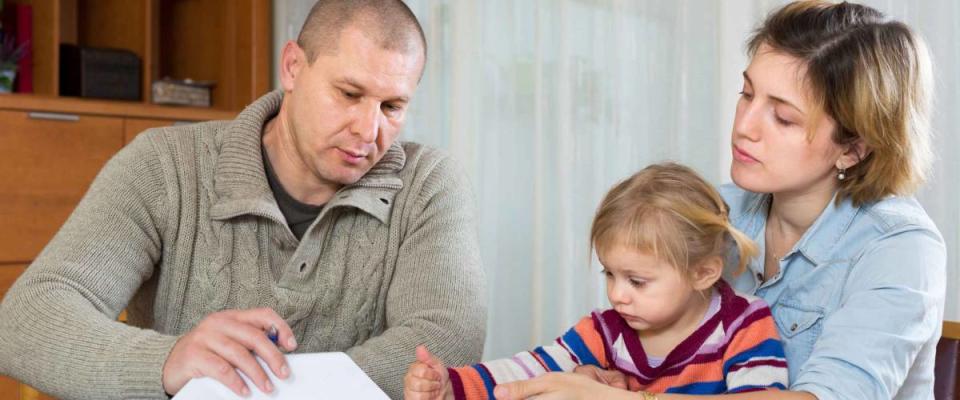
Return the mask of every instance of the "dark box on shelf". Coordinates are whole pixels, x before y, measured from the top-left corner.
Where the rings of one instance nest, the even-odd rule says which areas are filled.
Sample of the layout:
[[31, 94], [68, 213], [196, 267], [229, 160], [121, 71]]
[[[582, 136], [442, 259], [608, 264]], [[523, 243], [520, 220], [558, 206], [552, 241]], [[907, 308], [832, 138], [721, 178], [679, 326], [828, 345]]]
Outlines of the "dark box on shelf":
[[60, 44], [60, 96], [77, 96], [81, 97], [137, 101], [141, 99], [141, 60], [135, 53], [124, 50], [83, 47], [70, 44]]

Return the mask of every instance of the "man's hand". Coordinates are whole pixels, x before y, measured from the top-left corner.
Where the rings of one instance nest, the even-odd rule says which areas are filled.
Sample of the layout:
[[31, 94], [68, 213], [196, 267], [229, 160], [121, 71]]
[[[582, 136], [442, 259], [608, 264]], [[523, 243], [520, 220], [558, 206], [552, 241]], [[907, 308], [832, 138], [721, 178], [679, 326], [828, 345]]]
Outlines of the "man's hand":
[[[297, 344], [290, 327], [276, 312], [267, 307], [249, 310], [227, 310], [208, 315], [193, 329], [178, 340], [167, 358], [162, 370], [162, 385], [167, 394], [175, 394], [192, 378], [206, 376], [218, 380], [239, 395], [246, 396], [251, 392], [236, 370], [242, 371], [264, 393], [272, 392], [273, 386], [265, 372], [254, 357], [254, 353], [263, 359], [277, 377], [285, 380], [290, 373], [284, 356], [278, 346], [287, 351], [293, 351]], [[265, 334], [274, 326], [278, 334], [278, 341], [276, 346]]]
[[616, 388], [634, 391], [640, 391], [639, 382], [630, 380], [627, 375], [617, 370], [605, 370], [593, 365], [584, 365], [582, 366], [577, 366], [574, 370], [575, 373], [584, 375], [596, 381]]
[[435, 357], [423, 346], [418, 346], [416, 350], [417, 360], [409, 368], [404, 378], [404, 400], [450, 400], [454, 399], [452, 388], [447, 370], [443, 363]]

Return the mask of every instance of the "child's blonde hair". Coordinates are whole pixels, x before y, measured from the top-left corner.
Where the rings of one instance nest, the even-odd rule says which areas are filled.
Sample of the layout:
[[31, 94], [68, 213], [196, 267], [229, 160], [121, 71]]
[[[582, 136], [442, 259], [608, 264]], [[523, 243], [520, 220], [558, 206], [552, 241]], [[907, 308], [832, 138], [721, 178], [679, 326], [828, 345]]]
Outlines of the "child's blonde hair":
[[607, 194], [599, 206], [592, 224], [590, 242], [598, 255], [616, 246], [624, 246], [649, 253], [679, 269], [685, 276], [692, 277], [693, 268], [713, 256], [724, 256], [732, 241], [739, 250], [738, 274], [744, 270], [746, 262], [758, 253], [755, 244], [745, 235], [730, 224], [727, 206], [715, 188], [690, 168], [674, 163], [661, 163], [649, 166], [613, 187]]

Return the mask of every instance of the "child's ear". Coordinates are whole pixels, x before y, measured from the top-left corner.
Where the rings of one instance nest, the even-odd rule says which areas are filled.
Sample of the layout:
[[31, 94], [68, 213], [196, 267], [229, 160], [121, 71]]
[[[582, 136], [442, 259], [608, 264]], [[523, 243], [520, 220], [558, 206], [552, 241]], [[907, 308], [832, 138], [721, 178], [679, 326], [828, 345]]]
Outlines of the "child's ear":
[[694, 268], [692, 272], [692, 285], [695, 290], [706, 290], [712, 287], [720, 278], [722, 274], [724, 264], [722, 258], [718, 256], [710, 257], [696, 266]]

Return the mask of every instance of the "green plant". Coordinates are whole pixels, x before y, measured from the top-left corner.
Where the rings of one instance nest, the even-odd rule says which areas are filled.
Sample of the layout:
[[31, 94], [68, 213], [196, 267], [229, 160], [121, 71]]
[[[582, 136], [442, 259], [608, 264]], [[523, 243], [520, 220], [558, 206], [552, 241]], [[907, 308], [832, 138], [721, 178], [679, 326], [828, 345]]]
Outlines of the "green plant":
[[22, 57], [28, 43], [24, 42], [18, 46], [13, 35], [2, 33], [0, 33], [0, 69], [4, 69], [15, 68], [17, 64]]

